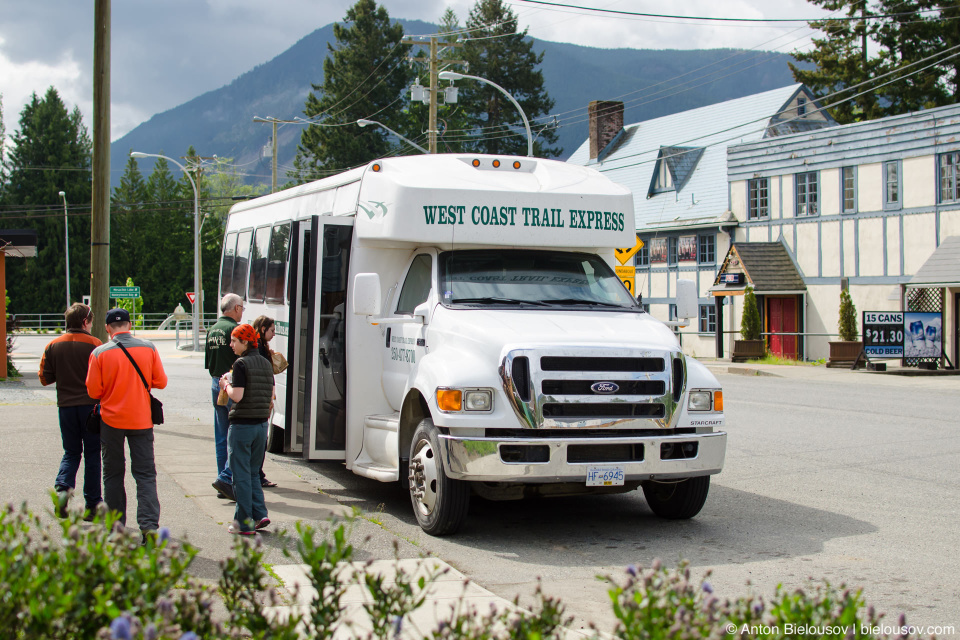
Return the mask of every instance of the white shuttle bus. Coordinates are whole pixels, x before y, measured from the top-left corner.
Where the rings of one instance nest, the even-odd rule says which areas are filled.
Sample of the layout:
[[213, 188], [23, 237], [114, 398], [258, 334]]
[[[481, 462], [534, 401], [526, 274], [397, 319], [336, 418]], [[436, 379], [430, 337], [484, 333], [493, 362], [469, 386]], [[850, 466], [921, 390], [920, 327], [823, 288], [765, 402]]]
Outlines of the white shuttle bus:
[[[701, 510], [709, 490], [709, 476], [722, 471], [726, 442], [721, 386], [706, 368], [683, 353], [672, 330], [643, 311], [614, 273], [614, 248], [635, 246], [632, 193], [592, 169], [544, 159], [443, 154], [388, 158], [342, 174], [234, 205], [227, 221], [219, 293], [235, 292], [246, 300], [244, 322], [264, 314], [276, 319], [277, 335], [271, 347], [285, 354], [291, 366], [277, 377], [277, 401], [269, 441], [270, 451], [301, 454], [307, 460], [341, 460], [352, 472], [381, 482], [406, 482], [420, 527], [432, 535], [452, 534], [465, 520], [471, 495], [504, 500], [527, 496], [630, 491], [641, 487], [652, 511], [666, 518], [691, 518]], [[695, 292], [681, 286], [677, 306], [695, 309]]]

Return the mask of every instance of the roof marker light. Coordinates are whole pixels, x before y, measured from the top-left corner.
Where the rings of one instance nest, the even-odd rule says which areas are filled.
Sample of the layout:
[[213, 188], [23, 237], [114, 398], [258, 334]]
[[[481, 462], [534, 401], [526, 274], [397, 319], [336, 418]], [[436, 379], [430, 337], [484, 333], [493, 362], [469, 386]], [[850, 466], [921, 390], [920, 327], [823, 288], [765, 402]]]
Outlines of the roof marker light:
[[472, 165], [475, 167], [479, 167], [480, 165], [480, 161], [479, 159], [475, 159], [472, 161]]
[[379, 172], [381, 169], [381, 165], [378, 163], [376, 163], [372, 165], [372, 170], [375, 172]]
[[520, 169], [521, 165], [520, 161], [514, 161], [513, 164], [513, 168], [516, 169]]
[[494, 168], [499, 168], [501, 163], [500, 162], [499, 160], [493, 160], [492, 164]]

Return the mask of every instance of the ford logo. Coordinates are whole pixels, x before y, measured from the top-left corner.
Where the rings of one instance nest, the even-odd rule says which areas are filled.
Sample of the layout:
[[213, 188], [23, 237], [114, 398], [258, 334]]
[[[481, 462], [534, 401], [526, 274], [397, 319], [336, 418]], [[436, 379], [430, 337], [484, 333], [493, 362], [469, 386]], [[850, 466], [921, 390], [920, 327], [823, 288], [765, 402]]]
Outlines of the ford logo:
[[592, 384], [590, 388], [595, 394], [611, 394], [618, 391], [619, 387], [616, 383], [608, 381], [603, 381]]

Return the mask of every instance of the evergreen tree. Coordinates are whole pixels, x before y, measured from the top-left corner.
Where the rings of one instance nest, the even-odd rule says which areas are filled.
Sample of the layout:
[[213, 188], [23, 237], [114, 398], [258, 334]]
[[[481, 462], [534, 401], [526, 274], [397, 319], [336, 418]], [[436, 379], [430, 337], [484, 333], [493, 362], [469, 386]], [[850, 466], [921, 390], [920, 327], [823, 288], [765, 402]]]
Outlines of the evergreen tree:
[[110, 233], [111, 242], [110, 253], [110, 283], [121, 283], [134, 276], [140, 281], [141, 271], [146, 263], [148, 248], [154, 239], [149, 234], [154, 230], [149, 228], [146, 217], [150, 205], [146, 204], [149, 199], [147, 184], [140, 172], [136, 158], [129, 157], [119, 185], [114, 189], [111, 200]]
[[[556, 131], [544, 120], [553, 108], [554, 102], [546, 91], [542, 72], [538, 68], [543, 59], [543, 53], [537, 55], [525, 29], [519, 33], [515, 13], [501, 0], [477, 0], [467, 19], [468, 39], [462, 49], [462, 57], [470, 64], [466, 73], [487, 79], [504, 88], [519, 103], [530, 122], [534, 143], [534, 155], [541, 157], [556, 157], [562, 153], [562, 148], [550, 147], [557, 142]], [[464, 151], [497, 154], [526, 155], [527, 141], [522, 120], [515, 106], [496, 88], [477, 81], [465, 80], [457, 84], [460, 90], [459, 101], [468, 121], [468, 130], [460, 137]]]
[[361, 118], [375, 119], [390, 128], [405, 134], [406, 123], [402, 114], [403, 96], [412, 73], [405, 59], [410, 46], [401, 44], [403, 29], [399, 23], [391, 24], [387, 10], [372, 0], [359, 0], [347, 12], [343, 24], [334, 24], [336, 46], [328, 44], [329, 54], [324, 61], [324, 81], [322, 85], [314, 84], [305, 104], [304, 114], [320, 124], [309, 126], [302, 134], [291, 176], [301, 183], [366, 163], [392, 151], [387, 132], [379, 127], [360, 128], [354, 123]]
[[13, 148], [7, 153], [4, 164], [6, 184], [3, 194], [3, 205], [27, 211], [28, 218], [21, 225], [37, 231], [38, 245], [36, 258], [8, 261], [7, 281], [11, 299], [11, 313], [47, 313], [65, 308], [65, 247], [63, 211], [59, 191], [64, 191], [73, 213], [69, 218], [71, 277], [71, 293], [76, 301], [89, 290], [90, 217], [92, 144], [78, 108], [69, 113], [55, 88], [50, 87], [42, 99], [34, 94], [22, 111], [18, 129], [11, 137]]
[[844, 289], [840, 293], [838, 333], [841, 341], [856, 341], [858, 336], [856, 310], [848, 291]]
[[761, 337], [760, 318], [759, 311], [754, 291], [752, 287], [747, 287], [745, 293], [740, 332], [743, 340], [759, 340]]
[[[806, 52], [794, 51], [794, 57], [800, 62], [812, 63], [815, 67], [806, 69], [790, 64], [794, 77], [822, 97], [849, 88], [850, 90], [828, 99], [828, 104], [867, 91], [829, 109], [832, 116], [841, 124], [878, 118], [956, 102], [960, 65], [953, 56], [941, 56], [943, 62], [928, 69], [922, 68], [936, 62], [936, 58], [922, 62], [926, 58], [960, 44], [960, 26], [956, 25], [960, 10], [955, 0], [840, 0], [810, 0], [813, 4], [856, 20], [825, 19], [809, 22], [810, 26], [823, 32], [823, 37], [813, 39], [814, 48]], [[868, 45], [876, 54], [869, 55]]]

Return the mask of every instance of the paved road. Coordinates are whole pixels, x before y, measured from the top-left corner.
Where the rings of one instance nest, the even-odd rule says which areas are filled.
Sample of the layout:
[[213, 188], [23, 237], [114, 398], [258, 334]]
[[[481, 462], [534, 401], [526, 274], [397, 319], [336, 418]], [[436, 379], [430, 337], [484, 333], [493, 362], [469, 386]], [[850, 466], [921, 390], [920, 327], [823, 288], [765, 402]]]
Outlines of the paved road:
[[[656, 557], [672, 564], [682, 557], [690, 560], [695, 576], [709, 570], [719, 596], [743, 594], [748, 579], [760, 594], [771, 594], [776, 584], [801, 587], [809, 575], [863, 587], [868, 600], [895, 619], [903, 611], [912, 624], [960, 626], [960, 561], [954, 551], [960, 544], [955, 508], [960, 462], [960, 378], [908, 378], [809, 367], [767, 368], [781, 377], [718, 374], [725, 389], [729, 439], [726, 468], [714, 481], [704, 512], [691, 521], [667, 522], [654, 518], [638, 492], [618, 496], [561, 498], [499, 503], [474, 500], [468, 520], [459, 536], [436, 539], [423, 534], [414, 521], [406, 492], [398, 485], [385, 485], [347, 473], [339, 463], [317, 464], [271, 454], [269, 475], [291, 493], [289, 499], [268, 495], [268, 506], [284, 527], [300, 517], [318, 519], [343, 507], [356, 507], [364, 516], [356, 527], [361, 558], [389, 558], [395, 540], [404, 558], [432, 552], [496, 595], [529, 603], [538, 576], [548, 594], [562, 596], [580, 628], [592, 621], [607, 629], [612, 623], [606, 593], [596, 574], [620, 574], [628, 564], [649, 565]], [[157, 436], [178, 452], [195, 455], [198, 465], [214, 463], [207, 377], [195, 355], [175, 351], [169, 342], [159, 341], [171, 386], [158, 394], [173, 419]], [[42, 495], [54, 471], [59, 446], [50, 406], [10, 406], [24, 422], [0, 428], [0, 454], [16, 460], [17, 476], [1, 475], [0, 500]], [[162, 462], [179, 480], [161, 483], [165, 522], [203, 548], [201, 571], [211, 577], [230, 543], [221, 522], [227, 521], [202, 472], [192, 481], [188, 468]], [[28, 374], [45, 341], [36, 338], [20, 340], [20, 366]], [[19, 394], [3, 387], [0, 391], [0, 415], [6, 423], [8, 395]], [[32, 453], [23, 451], [22, 442], [35, 435], [39, 441]]]

